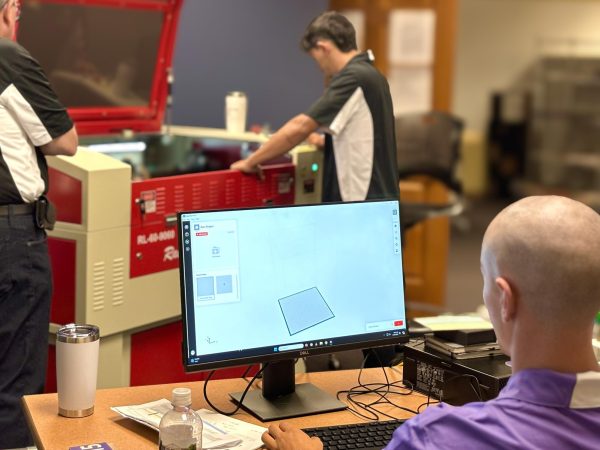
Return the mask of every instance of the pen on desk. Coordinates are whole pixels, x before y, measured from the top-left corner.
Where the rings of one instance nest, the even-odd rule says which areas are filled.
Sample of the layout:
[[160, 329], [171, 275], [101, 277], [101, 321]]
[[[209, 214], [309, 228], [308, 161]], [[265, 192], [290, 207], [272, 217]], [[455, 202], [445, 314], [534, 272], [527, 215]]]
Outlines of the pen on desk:
[[205, 421], [203, 421], [203, 424], [209, 426], [218, 432], [225, 435], [227, 432], [223, 430], [222, 430], [209, 422]]

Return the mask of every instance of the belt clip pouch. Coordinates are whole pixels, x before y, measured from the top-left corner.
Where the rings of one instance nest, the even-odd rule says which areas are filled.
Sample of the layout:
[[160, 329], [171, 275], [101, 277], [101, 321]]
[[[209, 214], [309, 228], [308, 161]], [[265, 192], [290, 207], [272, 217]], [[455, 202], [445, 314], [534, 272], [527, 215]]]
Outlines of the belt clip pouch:
[[54, 207], [51, 203], [46, 196], [40, 196], [35, 205], [35, 216], [36, 224], [39, 228], [47, 230], [52, 230], [56, 221], [56, 212]]

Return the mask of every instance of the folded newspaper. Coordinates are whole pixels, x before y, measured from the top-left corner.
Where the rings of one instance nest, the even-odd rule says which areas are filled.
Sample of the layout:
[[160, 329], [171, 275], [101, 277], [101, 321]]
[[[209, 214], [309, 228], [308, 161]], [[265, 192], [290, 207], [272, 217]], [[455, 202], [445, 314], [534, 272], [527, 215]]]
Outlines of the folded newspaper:
[[[196, 410], [203, 422], [203, 449], [222, 449], [253, 450], [262, 447], [261, 436], [266, 428], [245, 422], [205, 409]], [[138, 405], [130, 405], [110, 408], [124, 417], [132, 419], [158, 431], [160, 421], [163, 415], [172, 408], [171, 402], [165, 398], [155, 401]]]

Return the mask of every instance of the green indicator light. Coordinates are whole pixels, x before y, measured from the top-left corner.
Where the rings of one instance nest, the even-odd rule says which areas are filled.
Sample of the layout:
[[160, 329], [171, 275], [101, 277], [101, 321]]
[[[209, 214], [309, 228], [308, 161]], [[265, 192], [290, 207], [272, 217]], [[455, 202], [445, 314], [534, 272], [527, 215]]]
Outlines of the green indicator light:
[[319, 168], [319, 165], [317, 163], [313, 163], [311, 167], [312, 172], [317, 172]]

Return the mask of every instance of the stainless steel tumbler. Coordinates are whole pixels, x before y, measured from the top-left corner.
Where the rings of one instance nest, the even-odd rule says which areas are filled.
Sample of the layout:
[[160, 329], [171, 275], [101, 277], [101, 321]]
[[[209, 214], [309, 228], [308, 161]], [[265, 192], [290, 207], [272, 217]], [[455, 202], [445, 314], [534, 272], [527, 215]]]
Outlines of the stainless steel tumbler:
[[67, 417], [85, 417], [93, 414], [97, 379], [99, 348], [99, 327], [92, 325], [85, 325], [69, 324], [60, 328], [57, 333], [56, 344], [56, 358], [58, 405], [58, 414]]

